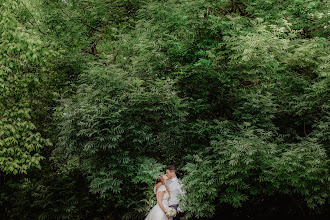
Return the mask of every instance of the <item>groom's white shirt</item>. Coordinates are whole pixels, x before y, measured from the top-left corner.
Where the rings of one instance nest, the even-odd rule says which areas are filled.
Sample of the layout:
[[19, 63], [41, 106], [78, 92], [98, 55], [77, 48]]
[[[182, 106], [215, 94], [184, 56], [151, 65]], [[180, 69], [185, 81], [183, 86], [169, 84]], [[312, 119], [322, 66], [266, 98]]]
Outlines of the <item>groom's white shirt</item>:
[[166, 184], [170, 192], [169, 205], [174, 205], [179, 203], [180, 199], [177, 197], [180, 195], [184, 195], [185, 193], [182, 189], [183, 184], [179, 183], [178, 179], [179, 178], [175, 177], [169, 180], [168, 180]]

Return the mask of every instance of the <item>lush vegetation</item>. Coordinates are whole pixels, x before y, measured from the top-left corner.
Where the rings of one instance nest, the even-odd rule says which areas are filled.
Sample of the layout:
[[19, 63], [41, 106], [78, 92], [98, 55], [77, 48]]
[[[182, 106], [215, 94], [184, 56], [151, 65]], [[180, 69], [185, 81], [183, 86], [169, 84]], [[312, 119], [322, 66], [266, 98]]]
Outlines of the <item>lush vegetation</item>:
[[295, 216], [319, 219], [329, 215], [330, 91], [329, 56], [329, 5], [327, 0], [193, 0], [1, 0], [0, 11], [0, 219], [143, 219], [154, 204], [153, 181], [170, 163], [177, 166], [187, 194], [184, 199], [186, 218], [192, 219], [242, 218], [248, 219]]

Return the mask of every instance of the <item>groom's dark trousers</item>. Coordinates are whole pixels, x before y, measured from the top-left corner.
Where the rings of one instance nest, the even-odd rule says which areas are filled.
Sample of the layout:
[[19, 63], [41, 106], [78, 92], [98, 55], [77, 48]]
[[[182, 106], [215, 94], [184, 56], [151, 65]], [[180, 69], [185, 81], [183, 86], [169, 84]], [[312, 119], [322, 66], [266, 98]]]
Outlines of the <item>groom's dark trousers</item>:
[[[184, 216], [182, 212], [178, 213], [177, 214], [173, 219], [174, 220], [180, 220], [180, 218]], [[172, 206], [168, 206], [175, 209], [176, 211], [178, 208], [178, 206], [176, 205], [170, 205]]]

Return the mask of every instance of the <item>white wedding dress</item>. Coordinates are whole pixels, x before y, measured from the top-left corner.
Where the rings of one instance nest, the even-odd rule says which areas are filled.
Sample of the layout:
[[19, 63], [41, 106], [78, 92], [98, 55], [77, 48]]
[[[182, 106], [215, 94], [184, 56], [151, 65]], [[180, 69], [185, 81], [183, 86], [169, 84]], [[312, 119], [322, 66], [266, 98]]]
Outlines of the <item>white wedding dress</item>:
[[[165, 214], [160, 207], [158, 203], [152, 208], [152, 209], [148, 215], [145, 219], [146, 220], [168, 220], [168, 218]], [[168, 202], [169, 200], [169, 194], [166, 190], [166, 187], [163, 185], [159, 187], [157, 193], [157, 198], [158, 200], [158, 196], [159, 192], [165, 191], [164, 195], [162, 199], [162, 202], [165, 209], [167, 209], [169, 206]]]

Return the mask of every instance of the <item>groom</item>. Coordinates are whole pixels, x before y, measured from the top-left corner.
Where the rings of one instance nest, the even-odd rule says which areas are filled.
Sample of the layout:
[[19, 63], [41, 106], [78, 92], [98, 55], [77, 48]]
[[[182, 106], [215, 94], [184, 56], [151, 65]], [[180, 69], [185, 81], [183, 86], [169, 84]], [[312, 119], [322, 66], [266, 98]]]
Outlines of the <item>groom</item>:
[[170, 192], [169, 205], [169, 207], [173, 208], [177, 210], [177, 215], [172, 219], [175, 220], [180, 220], [181, 216], [182, 218], [183, 216], [182, 210], [179, 207], [179, 201], [180, 203], [179, 195], [182, 195], [186, 193], [182, 190], [182, 186], [183, 186], [179, 181], [176, 175], [176, 173], [177, 171], [175, 166], [173, 165], [168, 165], [166, 169], [166, 175], [169, 179], [166, 184], [166, 185]]

